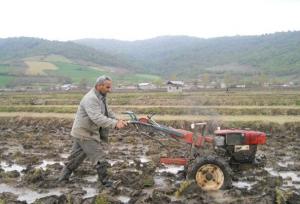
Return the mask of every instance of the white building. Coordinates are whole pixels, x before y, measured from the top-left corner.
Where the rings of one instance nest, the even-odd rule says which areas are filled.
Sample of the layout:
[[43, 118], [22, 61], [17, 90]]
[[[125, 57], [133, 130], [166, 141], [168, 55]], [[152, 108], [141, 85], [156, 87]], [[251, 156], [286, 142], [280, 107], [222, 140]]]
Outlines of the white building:
[[235, 88], [246, 88], [246, 85], [244, 84], [239, 84], [235, 86], [237, 87]]
[[149, 90], [157, 88], [156, 87], [156, 86], [150, 83], [139, 83], [137, 86], [138, 89], [141, 90]]
[[225, 83], [221, 83], [220, 85], [221, 86], [219, 87], [223, 89], [228, 87], [227, 86]]
[[183, 86], [184, 86], [184, 82], [182, 81], [169, 81], [165, 84], [167, 84], [167, 91], [170, 92], [182, 92]]
[[71, 84], [63, 84], [65, 85], [61, 85], [60, 88], [62, 90], [67, 91], [75, 89], [79, 88], [78, 87], [78, 86]]

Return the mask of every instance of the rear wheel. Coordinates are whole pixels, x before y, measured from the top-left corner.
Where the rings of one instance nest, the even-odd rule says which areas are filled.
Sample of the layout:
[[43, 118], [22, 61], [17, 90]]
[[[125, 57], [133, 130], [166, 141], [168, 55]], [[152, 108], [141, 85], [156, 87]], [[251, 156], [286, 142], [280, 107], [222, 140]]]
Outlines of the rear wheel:
[[188, 174], [189, 179], [195, 179], [196, 182], [200, 188], [206, 191], [224, 189], [231, 187], [232, 180], [231, 179], [231, 170], [228, 164], [222, 159], [218, 157], [213, 156], [209, 156], [207, 157], [197, 158], [193, 164], [192, 164], [189, 175]]

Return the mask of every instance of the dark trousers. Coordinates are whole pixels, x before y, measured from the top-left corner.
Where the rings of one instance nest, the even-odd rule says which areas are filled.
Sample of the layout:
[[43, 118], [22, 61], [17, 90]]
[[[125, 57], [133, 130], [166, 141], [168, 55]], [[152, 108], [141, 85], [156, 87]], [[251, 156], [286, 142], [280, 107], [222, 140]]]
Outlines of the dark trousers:
[[83, 162], [85, 158], [87, 158], [95, 165], [99, 162], [101, 162], [105, 160], [104, 144], [101, 143], [95, 140], [74, 138], [73, 140], [73, 144], [70, 156], [68, 158], [65, 167], [66, 168], [72, 171], [73, 171]]

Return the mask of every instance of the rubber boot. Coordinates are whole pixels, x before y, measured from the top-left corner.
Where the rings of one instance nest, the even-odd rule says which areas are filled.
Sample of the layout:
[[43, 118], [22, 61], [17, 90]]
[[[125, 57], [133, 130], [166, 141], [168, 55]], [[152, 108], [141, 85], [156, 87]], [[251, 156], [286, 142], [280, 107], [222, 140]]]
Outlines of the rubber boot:
[[98, 175], [98, 179], [102, 184], [103, 186], [107, 187], [111, 187], [113, 184], [113, 182], [108, 179], [107, 168], [111, 166], [110, 165], [109, 163], [105, 161], [106, 162], [98, 162], [96, 166], [97, 173]]
[[57, 181], [60, 183], [66, 181], [68, 181], [70, 176], [71, 176], [72, 172], [71, 170], [66, 167], [64, 167], [62, 171], [60, 176], [59, 177]]

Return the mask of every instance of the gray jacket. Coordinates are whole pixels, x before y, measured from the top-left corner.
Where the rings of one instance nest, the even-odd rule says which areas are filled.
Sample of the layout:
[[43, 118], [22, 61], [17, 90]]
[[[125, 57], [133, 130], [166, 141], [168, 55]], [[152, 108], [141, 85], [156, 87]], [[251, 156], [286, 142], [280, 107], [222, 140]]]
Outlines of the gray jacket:
[[103, 140], [107, 141], [108, 132], [109, 128], [115, 128], [117, 123], [114, 113], [110, 110], [106, 104], [108, 111], [108, 118], [105, 114], [105, 106], [103, 100], [103, 96], [93, 87], [82, 99], [78, 108], [72, 128], [71, 133], [73, 137], [84, 139], [84, 138], [88, 139], [92, 139], [100, 141], [99, 132], [100, 131], [101, 137], [107, 137]]

